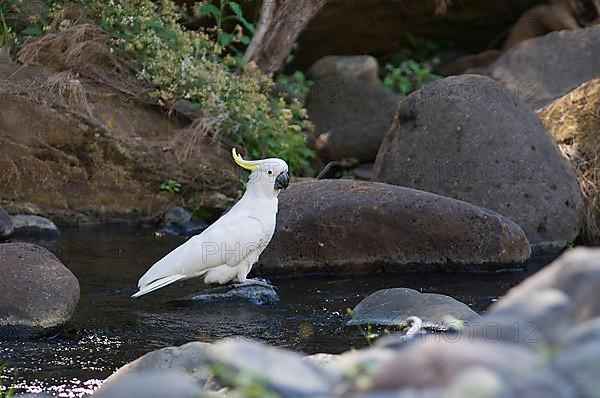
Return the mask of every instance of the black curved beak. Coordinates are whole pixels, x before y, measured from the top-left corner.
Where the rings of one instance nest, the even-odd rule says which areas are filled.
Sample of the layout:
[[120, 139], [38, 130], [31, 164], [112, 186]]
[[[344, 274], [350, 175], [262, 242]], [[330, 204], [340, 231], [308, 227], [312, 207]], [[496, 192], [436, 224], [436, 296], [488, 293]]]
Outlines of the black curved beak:
[[289, 186], [290, 176], [287, 172], [283, 172], [279, 174], [275, 180], [274, 187], [275, 190], [285, 189]]

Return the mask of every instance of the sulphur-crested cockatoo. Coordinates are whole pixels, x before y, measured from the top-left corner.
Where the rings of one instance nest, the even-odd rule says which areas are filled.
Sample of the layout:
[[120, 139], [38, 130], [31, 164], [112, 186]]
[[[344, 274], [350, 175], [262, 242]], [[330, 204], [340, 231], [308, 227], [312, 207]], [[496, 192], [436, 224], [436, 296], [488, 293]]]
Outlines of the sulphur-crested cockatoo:
[[233, 148], [232, 152], [235, 162], [240, 166], [251, 171], [244, 196], [231, 209], [203, 232], [193, 237], [157, 262], [142, 276], [138, 283], [139, 291], [131, 297], [138, 297], [178, 281], [203, 276], [205, 283], [225, 284], [229, 282], [245, 282], [248, 273], [270, 241], [275, 229], [278, 206], [278, 195], [281, 189], [287, 188], [290, 178], [287, 164], [283, 160], [275, 158], [253, 161], [244, 160]]

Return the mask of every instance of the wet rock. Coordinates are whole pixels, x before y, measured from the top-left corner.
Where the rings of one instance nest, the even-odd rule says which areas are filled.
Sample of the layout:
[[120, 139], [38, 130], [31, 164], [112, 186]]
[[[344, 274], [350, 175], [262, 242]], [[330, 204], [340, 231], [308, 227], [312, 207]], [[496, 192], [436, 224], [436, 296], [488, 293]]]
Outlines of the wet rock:
[[329, 363], [329, 367], [338, 371], [346, 374], [352, 371], [352, 369], [366, 368], [371, 367], [373, 371], [376, 371], [379, 366], [393, 359], [397, 355], [397, 351], [388, 348], [375, 346], [371, 346], [360, 350], [351, 350], [344, 352], [331, 360]]
[[546, 290], [557, 290], [565, 294], [570, 301], [570, 305], [564, 307], [565, 315], [571, 323], [579, 323], [600, 316], [600, 300], [598, 294], [600, 290], [600, 249], [582, 248], [576, 248], [565, 253], [551, 264], [533, 275], [517, 286], [512, 289], [499, 301], [490, 308], [490, 313], [519, 308], [519, 306], [526, 306], [534, 295]]
[[600, 72], [600, 59], [597, 55], [600, 51], [600, 25], [584, 29], [566, 30], [555, 32], [536, 38], [524, 41], [501, 56], [490, 68], [490, 75], [503, 84], [515, 95], [520, 97], [534, 109], [540, 108], [555, 99], [561, 97], [581, 84], [598, 76]]
[[556, 289], [544, 289], [532, 293], [528, 296], [526, 301], [514, 301], [508, 304], [493, 306], [486, 315], [475, 326], [471, 331], [475, 336], [483, 338], [487, 341], [494, 341], [498, 340], [532, 346], [540, 346], [555, 344], [570, 327], [570, 319], [573, 309], [572, 302], [566, 294]]
[[271, 274], [313, 271], [352, 271], [438, 269], [450, 270], [469, 269], [494, 269], [517, 266], [529, 258], [530, 250], [525, 234], [515, 223], [496, 213], [467, 203], [425, 192], [386, 184], [345, 180], [321, 180], [296, 183], [280, 194], [280, 205], [274, 237], [259, 259], [259, 265], [252, 270]]
[[474, 367], [464, 371], [458, 375], [448, 388], [444, 396], [447, 398], [484, 397], [495, 397], [499, 395], [503, 389], [504, 385], [504, 381], [496, 374], [492, 371], [484, 367]]
[[307, 110], [311, 120], [315, 126], [315, 140], [314, 145], [320, 158], [326, 161], [331, 160], [341, 160], [345, 158], [352, 158], [362, 162], [372, 162], [375, 158], [379, 147], [384, 136], [391, 124], [399, 99], [397, 95], [379, 85], [360, 79], [343, 76], [332, 76], [320, 79], [314, 83], [307, 99]]
[[54, 238], [60, 236], [60, 232], [57, 226], [50, 220], [44, 217], [33, 215], [18, 214], [11, 217], [12, 223], [14, 227], [14, 234], [23, 237], [43, 237]]
[[307, 76], [313, 80], [318, 80], [324, 77], [333, 76], [345, 76], [365, 80], [375, 84], [380, 84], [378, 65], [377, 61], [374, 57], [366, 55], [352, 56], [335, 56], [329, 55], [320, 59], [311, 66], [307, 72]]
[[555, 370], [551, 366], [541, 367], [537, 370], [520, 378], [515, 378], [505, 381], [505, 385], [502, 393], [497, 395], [498, 398], [511, 398], [515, 397], [532, 398], [542, 397], [553, 398], [569, 398], [582, 397], [578, 393], [576, 388], [564, 375]]
[[121, 385], [124, 380], [129, 380], [132, 375], [151, 373], [175, 373], [186, 374], [192, 377], [200, 386], [205, 384], [210, 376], [207, 366], [208, 362], [206, 351], [209, 344], [200, 342], [191, 342], [181, 346], [175, 347], [167, 347], [150, 352], [135, 360], [121, 367], [106, 380], [103, 384], [103, 389]]
[[398, 325], [411, 316], [418, 316], [423, 322], [425, 328], [429, 325], [442, 328], [456, 326], [458, 321], [467, 322], [478, 320], [480, 316], [466, 305], [451, 297], [442, 294], [426, 293], [421, 293], [415, 290], [406, 288], [381, 289], [361, 301], [352, 311], [352, 318], [346, 324], [351, 325], [383, 325], [387, 326]]
[[471, 368], [459, 374], [453, 382], [445, 391], [444, 398], [459, 398], [476, 396], [485, 397], [508, 398], [516, 397], [531, 398], [543, 397], [554, 398], [573, 398], [577, 396], [571, 385], [559, 374], [548, 367], [543, 366], [540, 360], [538, 368], [515, 377], [507, 377], [482, 367]]
[[536, 354], [529, 350], [517, 345], [500, 342], [489, 343], [479, 340], [469, 341], [468, 336], [462, 335], [448, 337], [430, 336], [425, 340], [415, 339], [412, 343], [397, 351], [397, 355], [385, 363], [373, 377], [372, 390], [427, 389], [448, 387], [462, 372], [470, 368], [482, 368], [502, 377], [518, 377], [536, 366]]
[[565, 379], [572, 384], [576, 393], [572, 396], [583, 397], [596, 397], [598, 392], [598, 374], [600, 374], [600, 345], [597, 340], [592, 343], [584, 344], [575, 346], [570, 349], [559, 352], [558, 357], [554, 362], [554, 369]]
[[272, 304], [279, 301], [279, 297], [274, 286], [270, 285], [265, 279], [257, 279], [258, 283], [252, 283], [256, 280], [248, 279], [244, 284], [236, 284], [229, 286], [219, 286], [188, 297], [187, 300], [202, 302], [211, 302], [236, 299], [240, 299], [249, 301], [254, 304], [259, 305]]
[[155, 398], [175, 397], [178, 398], [195, 398], [204, 396], [201, 388], [193, 377], [181, 371], [144, 371], [144, 372], [128, 374], [112, 383], [105, 384], [91, 395], [95, 398], [130, 398], [134, 397]]
[[41, 247], [35, 245], [22, 243], [0, 244], [0, 326], [8, 331], [48, 329], [61, 325], [68, 321], [74, 312], [79, 299], [80, 290], [78, 280], [52, 253]]
[[186, 125], [180, 118], [167, 116], [155, 107], [138, 102], [127, 96], [71, 75], [68, 82], [82, 92], [83, 101], [67, 101], [54, 90], [48, 89], [49, 80], [58, 78], [43, 67], [0, 64], [0, 174], [1, 198], [10, 214], [29, 213], [52, 214], [55, 221], [70, 225], [84, 222], [127, 221], [153, 218], [173, 203], [173, 196], [165, 192], [157, 193], [162, 182], [174, 177], [207, 213], [217, 210], [220, 214], [225, 208], [215, 209], [211, 199], [216, 193], [231, 198], [237, 197], [239, 189], [239, 175], [227, 152], [205, 142], [190, 146], [196, 132], [184, 129]]
[[304, 360], [308, 361], [317, 365], [326, 365], [335, 360], [340, 356], [336, 354], [322, 353], [315, 353], [317, 354], [308, 355], [304, 357]]
[[560, 344], [562, 350], [567, 350], [588, 344], [600, 344], [600, 318], [594, 318], [577, 325], [569, 325], [570, 329], [563, 334]]
[[557, 253], [575, 240], [580, 230], [581, 216], [578, 210], [582, 205], [582, 197], [575, 174], [560, 153], [556, 145], [533, 112], [498, 83], [486, 77], [477, 75], [462, 75], [437, 81], [412, 94], [400, 104], [394, 124], [386, 136], [375, 163], [374, 180], [415, 188], [462, 200], [490, 209], [510, 218], [523, 228], [535, 254]]
[[[224, 372], [232, 371], [236, 374], [243, 374], [246, 378], [255, 379], [267, 390], [271, 390], [285, 397], [300, 397], [327, 396], [333, 387], [340, 379], [340, 375], [332, 370], [318, 366], [304, 360], [300, 354], [285, 350], [267, 346], [257, 342], [237, 338], [235, 339], [226, 339], [216, 343], [209, 348], [208, 352], [212, 362]], [[227, 384], [227, 379], [222, 381]]]
[[14, 227], [10, 216], [1, 206], [0, 209], [0, 240], [7, 238], [13, 233]]
[[163, 228], [167, 233], [178, 236], [191, 236], [199, 234], [207, 228], [208, 224], [202, 220], [193, 217], [192, 213], [181, 207], [173, 207], [167, 211], [164, 217], [164, 224]]

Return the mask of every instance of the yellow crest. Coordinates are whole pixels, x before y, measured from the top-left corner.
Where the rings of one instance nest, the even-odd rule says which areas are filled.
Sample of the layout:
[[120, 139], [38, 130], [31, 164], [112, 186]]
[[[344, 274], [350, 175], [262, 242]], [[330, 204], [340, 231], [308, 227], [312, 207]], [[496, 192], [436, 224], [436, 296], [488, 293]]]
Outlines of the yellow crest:
[[238, 155], [235, 148], [232, 148], [232, 155], [235, 162], [240, 166], [245, 169], [252, 171], [258, 168], [260, 166], [259, 165], [253, 162], [248, 161], [244, 160], [239, 154]]

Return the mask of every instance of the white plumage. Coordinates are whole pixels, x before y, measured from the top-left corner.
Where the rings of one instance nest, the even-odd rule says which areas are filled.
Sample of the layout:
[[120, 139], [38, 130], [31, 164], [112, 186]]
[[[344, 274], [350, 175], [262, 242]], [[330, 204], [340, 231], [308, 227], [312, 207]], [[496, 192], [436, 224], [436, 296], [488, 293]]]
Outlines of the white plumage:
[[275, 228], [278, 205], [278, 193], [287, 187], [289, 181], [288, 166], [283, 160], [274, 158], [255, 161], [244, 161], [233, 149], [233, 157], [237, 164], [251, 171], [246, 191], [240, 200], [224, 215], [199, 235], [193, 237], [157, 262], [141, 277], [138, 283], [139, 291], [131, 297], [138, 297], [168, 285], [176, 281], [204, 276], [204, 282], [223, 284], [233, 281], [244, 282], [253, 265], [272, 238]]

